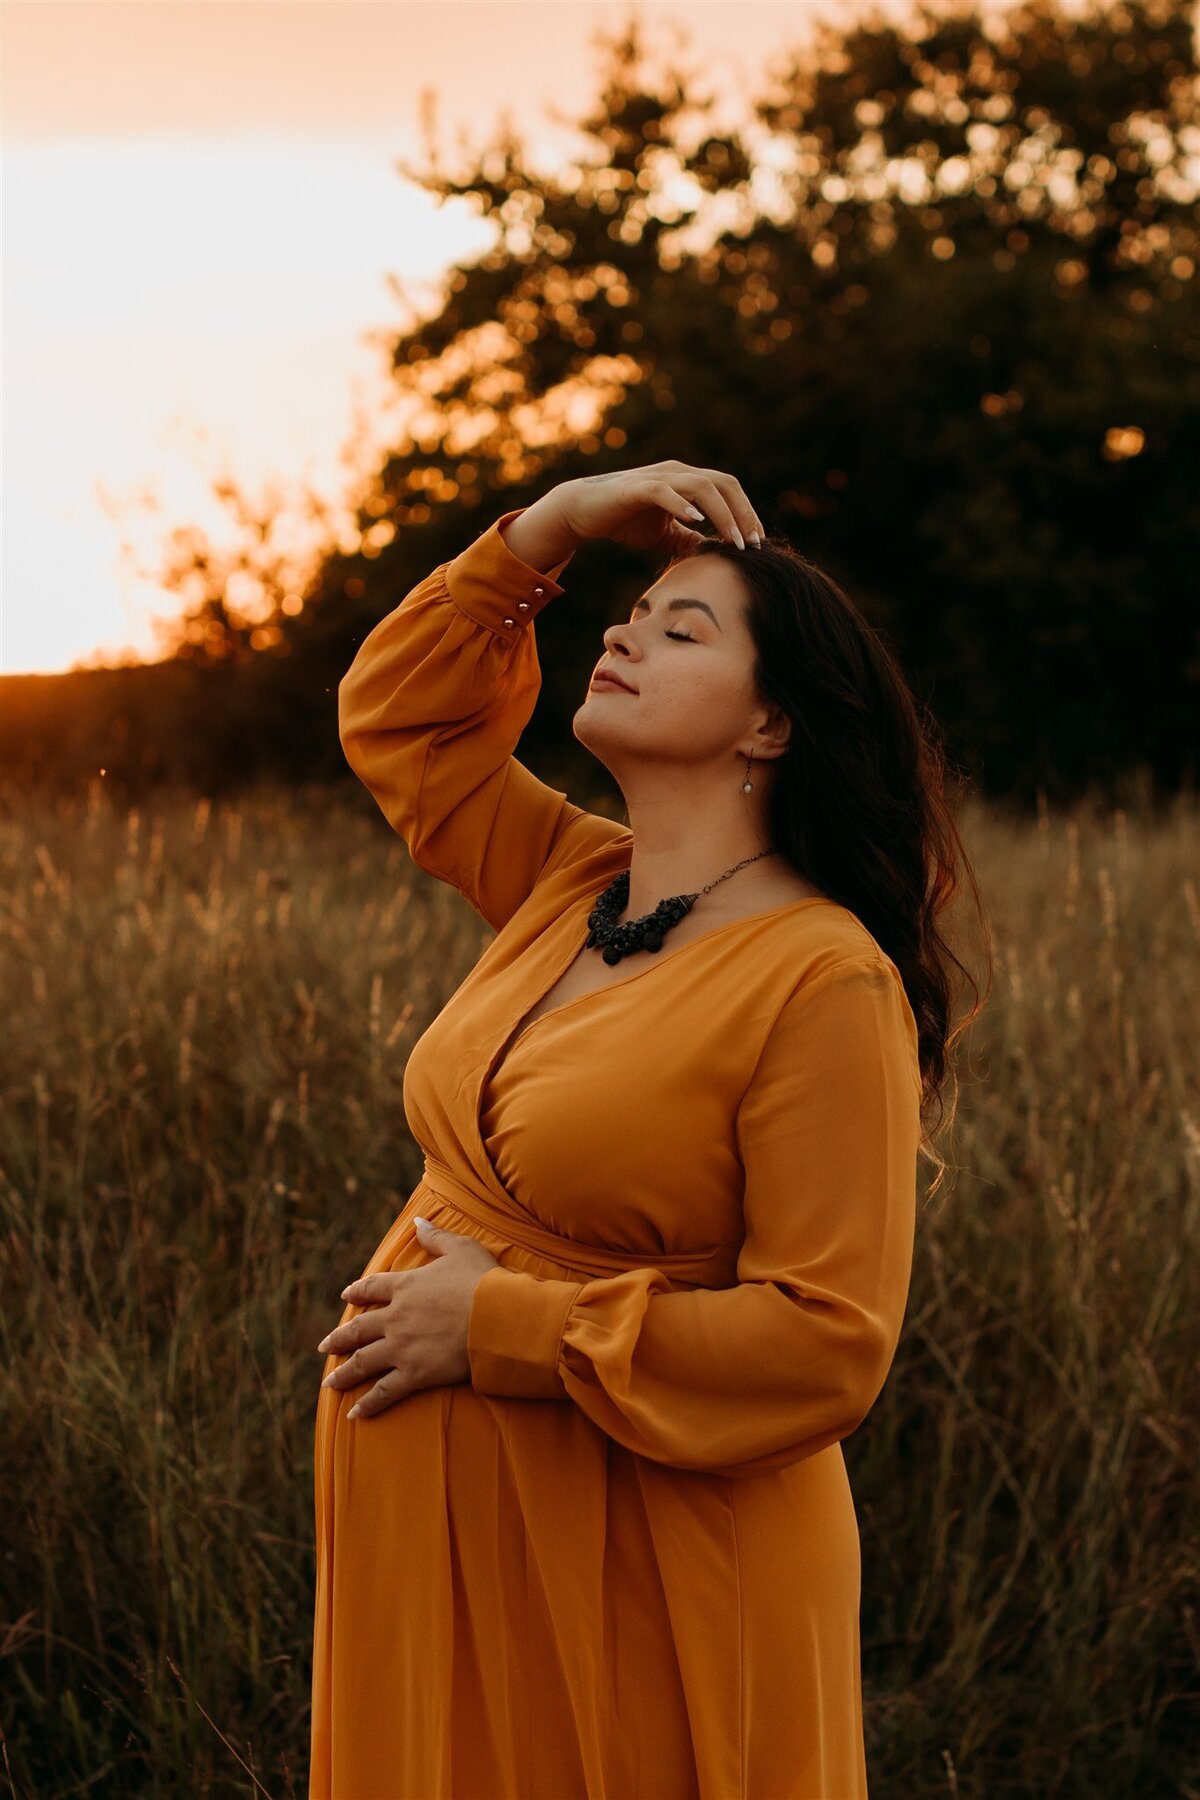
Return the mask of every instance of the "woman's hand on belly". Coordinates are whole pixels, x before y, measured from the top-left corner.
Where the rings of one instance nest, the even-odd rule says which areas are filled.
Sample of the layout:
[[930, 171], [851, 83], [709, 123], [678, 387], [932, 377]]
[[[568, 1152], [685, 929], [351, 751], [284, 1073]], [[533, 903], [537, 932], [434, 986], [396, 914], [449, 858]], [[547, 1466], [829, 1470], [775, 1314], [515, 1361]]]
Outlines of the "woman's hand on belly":
[[324, 1378], [322, 1387], [348, 1388], [379, 1377], [347, 1414], [348, 1418], [375, 1414], [419, 1389], [469, 1381], [471, 1372], [467, 1348], [468, 1324], [475, 1287], [485, 1273], [501, 1264], [476, 1238], [418, 1221], [418, 1240], [436, 1259], [418, 1269], [382, 1271], [356, 1279], [342, 1291], [342, 1299], [371, 1308], [334, 1329], [317, 1347], [318, 1351], [347, 1358]]

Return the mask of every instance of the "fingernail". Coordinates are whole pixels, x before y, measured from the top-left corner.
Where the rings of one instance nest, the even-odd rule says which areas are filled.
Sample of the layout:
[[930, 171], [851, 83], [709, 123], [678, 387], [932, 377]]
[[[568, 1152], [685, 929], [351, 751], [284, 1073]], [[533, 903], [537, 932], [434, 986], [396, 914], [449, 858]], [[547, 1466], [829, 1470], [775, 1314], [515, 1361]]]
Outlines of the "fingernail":
[[750, 541], [757, 547], [761, 547], [761, 538], [758, 531], [750, 531]]
[[703, 520], [705, 516], [703, 512], [693, 505], [689, 504], [686, 509], [689, 516], [697, 520]]
[[346, 1416], [349, 1420], [355, 1418], [359, 1413], [359, 1407], [356, 1405], [350, 1409]]
[[324, 1378], [321, 1383], [322, 1388], [333, 1385], [333, 1372], [332, 1372]]
[[733, 538], [739, 548], [745, 549], [745, 542], [739, 528], [735, 524], [732, 528]]
[[327, 1335], [317, 1346], [317, 1352], [320, 1353], [325, 1351], [329, 1342], [329, 1338]]

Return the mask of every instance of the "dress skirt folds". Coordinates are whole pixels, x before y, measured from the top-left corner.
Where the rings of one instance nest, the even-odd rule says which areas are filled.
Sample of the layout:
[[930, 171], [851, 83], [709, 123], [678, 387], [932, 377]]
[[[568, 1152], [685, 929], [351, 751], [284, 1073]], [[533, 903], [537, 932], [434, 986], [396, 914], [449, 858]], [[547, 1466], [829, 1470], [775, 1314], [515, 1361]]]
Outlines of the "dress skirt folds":
[[597, 896], [631, 860], [632, 833], [541, 783], [513, 754], [540, 689], [533, 620], [564, 588], [511, 553], [501, 533], [512, 512], [420, 583], [368, 633], [338, 691], [345, 755], [421, 868], [456, 887], [496, 936], [410, 1054], [402, 1086], [407, 1124], [425, 1159], [419, 1184], [360, 1272], [415, 1268], [430, 1259], [414, 1238], [414, 1215], [481, 1240], [500, 1262], [476, 1286], [469, 1323], [470, 1382], [418, 1391], [376, 1415], [347, 1421], [346, 1411], [374, 1382], [318, 1392], [315, 1423], [316, 1589], [309, 1800], [854, 1800], [867, 1794], [860, 1683], [858, 1529], [841, 1448], [880, 1394], [903, 1324], [913, 1249], [920, 1094], [916, 1025], [897, 968], [851, 911], [825, 898], [802, 899], [715, 927], [516, 1029], [578, 955]]

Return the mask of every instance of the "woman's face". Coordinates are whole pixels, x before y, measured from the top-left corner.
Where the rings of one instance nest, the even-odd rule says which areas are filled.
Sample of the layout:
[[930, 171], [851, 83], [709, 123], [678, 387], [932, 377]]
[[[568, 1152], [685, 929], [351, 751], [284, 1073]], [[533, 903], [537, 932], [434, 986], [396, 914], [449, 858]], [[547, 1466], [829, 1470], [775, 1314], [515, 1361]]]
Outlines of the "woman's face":
[[[599, 659], [584, 700], [573, 719], [573, 734], [618, 775], [628, 753], [643, 761], [715, 765], [726, 777], [735, 758], [767, 748], [758, 731], [781, 715], [757, 696], [752, 675], [755, 651], [746, 616], [747, 596], [736, 570], [721, 557], [695, 556], [675, 564], [632, 606], [629, 621], [611, 626], [604, 633], [605, 654]], [[595, 672], [607, 668], [617, 672], [633, 691], [595, 682]]]

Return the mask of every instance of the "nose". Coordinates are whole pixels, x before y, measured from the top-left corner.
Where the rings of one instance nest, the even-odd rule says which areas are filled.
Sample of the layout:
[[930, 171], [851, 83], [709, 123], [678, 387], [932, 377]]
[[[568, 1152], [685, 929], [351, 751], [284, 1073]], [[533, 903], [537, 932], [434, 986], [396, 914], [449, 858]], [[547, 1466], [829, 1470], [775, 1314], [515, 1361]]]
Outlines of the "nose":
[[[610, 626], [603, 632], [602, 637], [605, 648], [611, 654], [618, 645], [622, 653], [620, 660], [624, 660], [630, 656], [632, 640], [629, 634], [629, 626], [622, 621]], [[614, 661], [619, 659], [614, 655]]]

